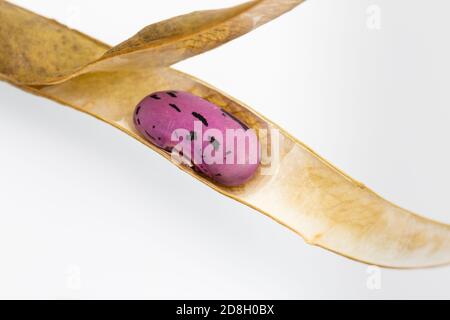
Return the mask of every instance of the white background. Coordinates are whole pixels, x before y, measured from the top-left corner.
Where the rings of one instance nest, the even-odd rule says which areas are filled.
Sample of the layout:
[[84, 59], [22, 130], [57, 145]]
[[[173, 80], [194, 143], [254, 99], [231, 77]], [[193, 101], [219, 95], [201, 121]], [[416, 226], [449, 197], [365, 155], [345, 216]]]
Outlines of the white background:
[[[0, 298], [320, 298], [450, 298], [450, 267], [415, 271], [368, 270], [366, 266], [305, 244], [301, 238], [255, 211], [216, 193], [175, 168], [172, 164], [119, 131], [84, 114], [20, 91], [4, 83], [0, 84]], [[311, 0], [277, 20], [214, 51], [181, 63], [177, 67], [216, 86], [271, 118], [339, 167], [387, 198], [402, 206], [450, 224], [449, 202], [450, 160], [449, 140], [450, 124], [449, 56], [450, 2], [409, 0]], [[193, 10], [223, 7], [241, 2], [228, 0], [165, 1], [15, 0], [17, 4], [58, 20], [110, 44], [121, 42], [148, 24]], [[379, 280], [380, 287], [367, 285], [374, 277]]]

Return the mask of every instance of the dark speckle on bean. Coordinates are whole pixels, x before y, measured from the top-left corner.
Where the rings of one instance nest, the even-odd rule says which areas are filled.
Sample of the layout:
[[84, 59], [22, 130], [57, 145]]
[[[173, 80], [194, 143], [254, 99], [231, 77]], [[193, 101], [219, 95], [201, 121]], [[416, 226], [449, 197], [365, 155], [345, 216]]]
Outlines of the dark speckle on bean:
[[156, 94], [154, 94], [150, 96], [152, 99], [158, 100], [162, 99]]
[[189, 136], [188, 134], [187, 139], [192, 141], [197, 139], [197, 133], [194, 131], [190, 131]]
[[219, 150], [220, 144], [216, 139], [214, 136], [210, 136], [212, 137], [209, 137], [209, 141], [213, 146], [215, 151], [216, 150], [217, 152], [218, 148]]
[[180, 108], [176, 105], [171, 103], [168, 105], [173, 108], [178, 112], [181, 112]]
[[192, 115], [196, 118], [200, 120], [205, 126], [208, 126], [208, 123], [206, 119], [200, 114], [196, 112], [192, 112]]
[[171, 91], [166, 93], [168, 94], [168, 95], [174, 98], [177, 98], [176, 92], [175, 91]]

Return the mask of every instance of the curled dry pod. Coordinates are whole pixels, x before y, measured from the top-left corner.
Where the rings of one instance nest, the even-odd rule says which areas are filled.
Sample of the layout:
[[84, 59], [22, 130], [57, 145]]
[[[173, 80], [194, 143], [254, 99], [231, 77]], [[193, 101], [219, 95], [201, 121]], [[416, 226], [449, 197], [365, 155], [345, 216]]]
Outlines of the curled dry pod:
[[[0, 1], [0, 78], [26, 90], [70, 106], [94, 116], [118, 128], [168, 159], [168, 154], [142, 138], [133, 126], [133, 111], [139, 100], [149, 92], [160, 91], [176, 88], [204, 98], [240, 119], [253, 129], [277, 129], [280, 133], [280, 152], [276, 167], [271, 176], [261, 174], [265, 158], [254, 177], [246, 185], [231, 188], [218, 185], [185, 167], [180, 168], [217, 191], [263, 213], [302, 236], [309, 243], [322, 247], [353, 259], [382, 266], [405, 268], [436, 266], [450, 263], [450, 226], [418, 216], [387, 201], [334, 167], [281, 128], [249, 107], [201, 81], [169, 67], [173, 63], [214, 48], [251, 30], [300, 4], [302, 0], [255, 0], [227, 9], [197, 12], [151, 25], [117, 47], [112, 48], [94, 39], [4, 1]], [[260, 140], [262, 149], [271, 149], [271, 137]]]

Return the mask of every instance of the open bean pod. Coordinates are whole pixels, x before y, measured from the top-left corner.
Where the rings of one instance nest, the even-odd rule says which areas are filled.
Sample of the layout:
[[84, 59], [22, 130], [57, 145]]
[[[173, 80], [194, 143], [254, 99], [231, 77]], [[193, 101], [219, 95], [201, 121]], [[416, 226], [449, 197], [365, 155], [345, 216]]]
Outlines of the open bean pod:
[[[227, 9], [196, 12], [150, 25], [128, 40], [113, 48], [56, 22], [30, 12], [4, 1], [0, 1], [0, 79], [32, 93], [43, 96], [91, 115], [116, 127], [170, 160], [169, 154], [145, 140], [136, 130], [133, 124], [133, 111], [139, 100], [150, 92], [176, 89], [197, 95], [213, 103], [259, 132], [275, 130], [280, 133], [278, 158], [274, 166], [263, 159], [256, 176], [243, 185], [235, 187], [220, 186], [184, 166], [179, 168], [219, 192], [261, 212], [300, 235], [308, 242], [356, 260], [381, 266], [400, 268], [428, 267], [450, 263], [450, 226], [429, 220], [394, 205], [337, 169], [287, 132], [246, 105], [204, 82], [170, 67], [174, 63], [212, 49], [252, 30], [297, 6], [303, 0], [255, 0]], [[274, 136], [269, 135], [260, 140], [262, 149], [271, 149]]]

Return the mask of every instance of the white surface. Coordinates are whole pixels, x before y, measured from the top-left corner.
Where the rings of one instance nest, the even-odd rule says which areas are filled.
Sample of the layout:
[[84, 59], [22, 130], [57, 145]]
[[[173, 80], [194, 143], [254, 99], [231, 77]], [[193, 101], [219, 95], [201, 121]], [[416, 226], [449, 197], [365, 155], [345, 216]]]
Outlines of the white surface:
[[[413, 271], [375, 270], [320, 249], [306, 245], [298, 236], [255, 211], [216, 193], [179, 171], [170, 163], [119, 131], [88, 116], [0, 83], [0, 257], [0, 298], [361, 298], [450, 298], [450, 267]], [[448, 137], [450, 133], [449, 46], [448, 38], [450, 1], [391, 1], [311, 0], [278, 20], [214, 51], [182, 63], [178, 67], [218, 87], [267, 115], [342, 169], [394, 202], [435, 219], [450, 223], [448, 192], [450, 154]], [[97, 1], [15, 0], [18, 4], [60, 21], [111, 44], [121, 42], [149, 23], [190, 11], [232, 5], [241, 1], [198, 1], [164, 0], [153, 6], [149, 0]], [[380, 25], [372, 14], [380, 9]]]

